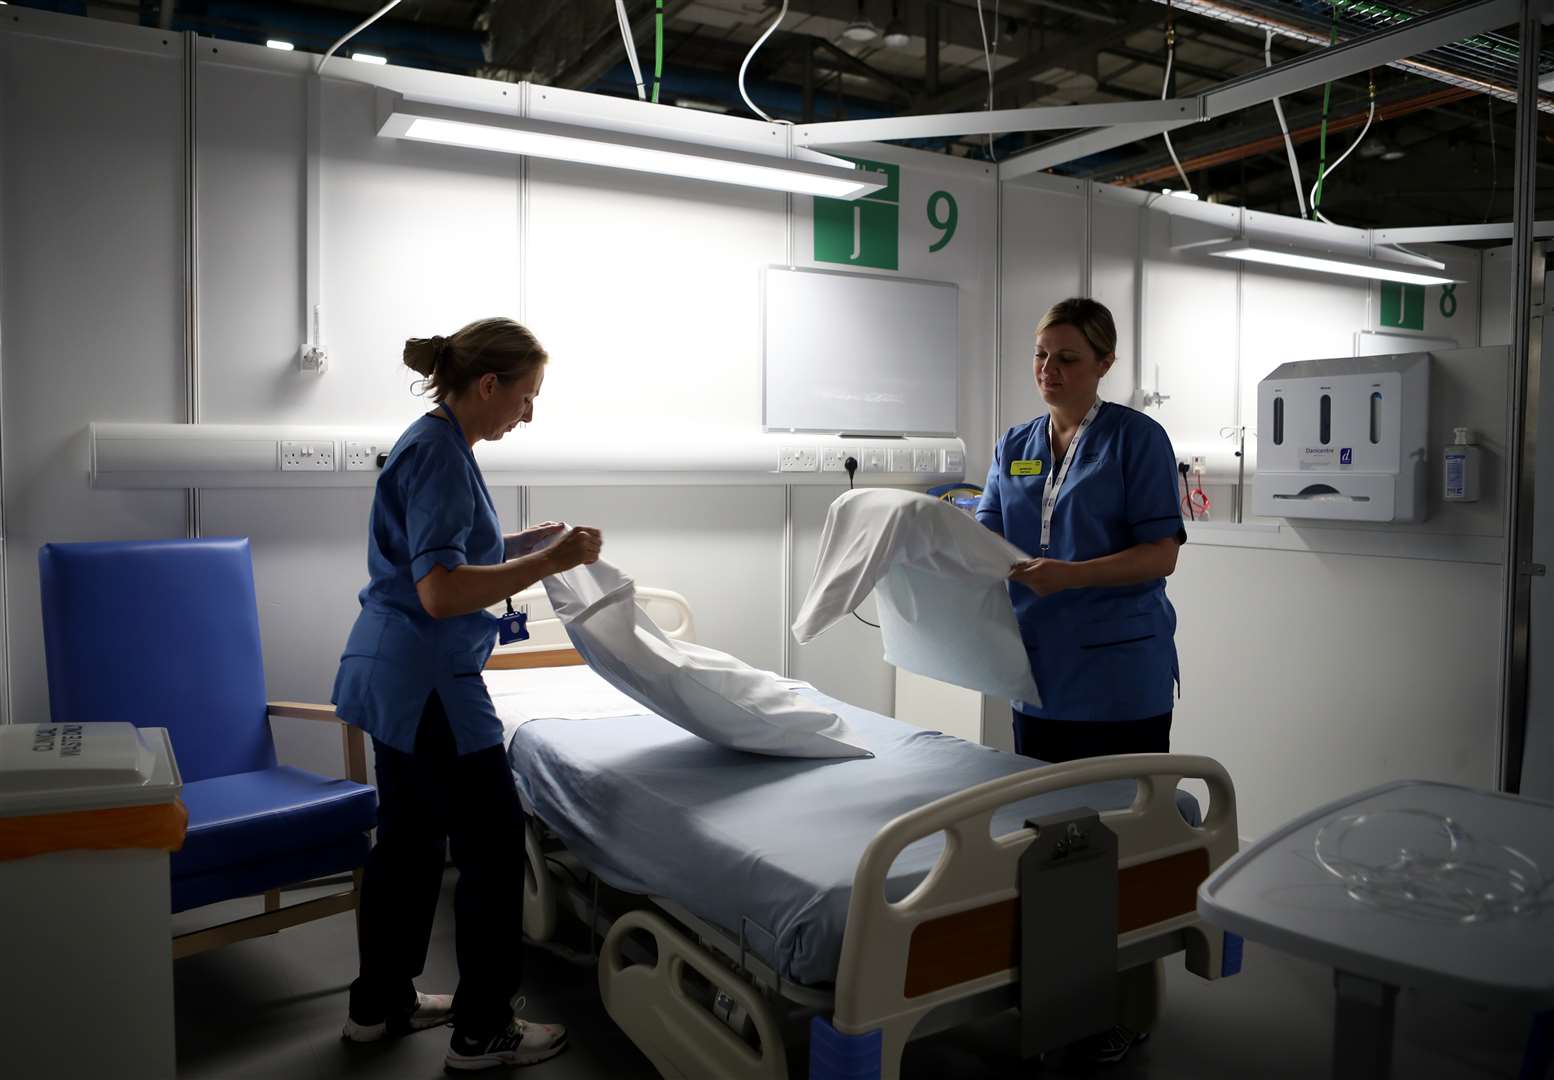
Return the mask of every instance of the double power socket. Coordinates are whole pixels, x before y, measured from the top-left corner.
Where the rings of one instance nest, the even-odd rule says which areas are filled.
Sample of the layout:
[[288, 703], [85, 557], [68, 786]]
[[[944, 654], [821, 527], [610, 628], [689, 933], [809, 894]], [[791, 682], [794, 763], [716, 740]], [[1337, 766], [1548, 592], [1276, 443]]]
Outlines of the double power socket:
[[315, 473], [341, 471], [340, 463], [343, 459], [343, 471], [371, 471], [377, 468], [377, 458], [386, 448], [370, 442], [345, 441], [343, 457], [339, 452], [341, 444], [331, 440], [302, 440], [298, 441], [280, 441], [279, 446], [279, 469], [283, 472], [302, 472]]

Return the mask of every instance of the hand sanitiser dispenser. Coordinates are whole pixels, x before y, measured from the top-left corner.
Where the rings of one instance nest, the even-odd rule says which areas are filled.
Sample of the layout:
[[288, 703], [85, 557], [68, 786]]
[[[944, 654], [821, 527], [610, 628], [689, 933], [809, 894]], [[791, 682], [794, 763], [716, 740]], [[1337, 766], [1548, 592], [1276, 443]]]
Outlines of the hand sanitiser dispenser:
[[1271, 517], [1384, 522], [1418, 522], [1427, 516], [1429, 381], [1429, 353], [1300, 361], [1279, 366], [1258, 385], [1258, 453], [1253, 503], [1255, 514]]

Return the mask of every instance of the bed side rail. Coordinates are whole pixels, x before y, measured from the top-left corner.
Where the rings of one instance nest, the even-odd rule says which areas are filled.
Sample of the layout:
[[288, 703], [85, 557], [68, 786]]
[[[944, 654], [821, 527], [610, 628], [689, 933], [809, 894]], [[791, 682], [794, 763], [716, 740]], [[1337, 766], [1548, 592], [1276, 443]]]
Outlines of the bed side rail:
[[[1219, 977], [1222, 936], [1201, 926], [1194, 911], [1197, 885], [1237, 850], [1234, 789], [1226, 770], [1211, 758], [1185, 755], [1145, 754], [1082, 760], [1047, 766], [973, 787], [909, 812], [886, 825], [868, 845], [856, 871], [837, 981], [835, 1024], [838, 1030], [854, 1035], [889, 1025], [895, 1028], [949, 1002], [1017, 981], [1019, 939], [1018, 862], [1036, 834], [1026, 827], [996, 838], [991, 834], [993, 814], [1009, 804], [1062, 789], [1107, 781], [1135, 780], [1139, 789], [1131, 806], [1101, 815], [1118, 840], [1119, 950], [1159, 936], [1185, 934], [1190, 969], [1207, 978]], [[923, 881], [900, 902], [886, 899], [886, 877], [903, 848], [942, 830], [945, 850]], [[1183, 778], [1201, 779], [1209, 786], [1210, 807], [1201, 827], [1188, 826], [1176, 808], [1175, 791]]]

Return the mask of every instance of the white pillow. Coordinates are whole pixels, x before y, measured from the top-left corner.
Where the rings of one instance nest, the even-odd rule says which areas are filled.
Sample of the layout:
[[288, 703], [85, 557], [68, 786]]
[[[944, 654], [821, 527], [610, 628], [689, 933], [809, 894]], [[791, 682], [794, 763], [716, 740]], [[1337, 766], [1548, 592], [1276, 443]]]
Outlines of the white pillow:
[[784, 757], [825, 758], [872, 757], [844, 721], [834, 713], [807, 702], [770, 672], [758, 670], [723, 652], [668, 638], [635, 603], [634, 581], [615, 567], [601, 560], [543, 579], [551, 605], [574, 645], [592, 669], [624, 693], [663, 718], [715, 744], [752, 753]]

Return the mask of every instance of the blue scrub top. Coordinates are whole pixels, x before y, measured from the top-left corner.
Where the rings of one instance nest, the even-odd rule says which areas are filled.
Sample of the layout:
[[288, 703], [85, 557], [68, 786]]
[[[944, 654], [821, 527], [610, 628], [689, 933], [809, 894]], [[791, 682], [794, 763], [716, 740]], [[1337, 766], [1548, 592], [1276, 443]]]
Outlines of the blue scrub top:
[[504, 561], [503, 532], [488, 489], [458, 423], [445, 406], [441, 413], [420, 417], [399, 438], [379, 475], [371, 513], [368, 553], [369, 584], [358, 594], [362, 608], [347, 640], [331, 698], [341, 718], [395, 749], [413, 753], [419, 721], [426, 702], [434, 689], [442, 700], [460, 755], [501, 744], [503, 731], [481, 674], [497, 636], [497, 620], [485, 611], [435, 620], [423, 608], [414, 585], [435, 566], [494, 565]]
[[[1177, 616], [1165, 595], [1164, 578], [1132, 586], [1070, 589], [1042, 598], [1023, 585], [1010, 583], [1011, 596], [1042, 702], [1040, 707], [1016, 703], [1023, 713], [1043, 718], [1076, 721], [1132, 721], [1171, 712], [1179, 665], [1173, 639]], [[1135, 545], [1174, 536], [1185, 542], [1177, 485], [1180, 479], [1168, 435], [1157, 422], [1126, 406], [1104, 402], [1078, 445], [1079, 457], [1072, 463], [1053, 509], [1049, 557], [1069, 561], [1084, 561], [1115, 554]], [[1047, 415], [1010, 429], [997, 444], [977, 519], [1034, 557], [1040, 555], [1041, 507], [1046, 483], [1055, 465], [1049, 440]], [[1039, 474], [1012, 475], [1015, 461], [1041, 461]]]

